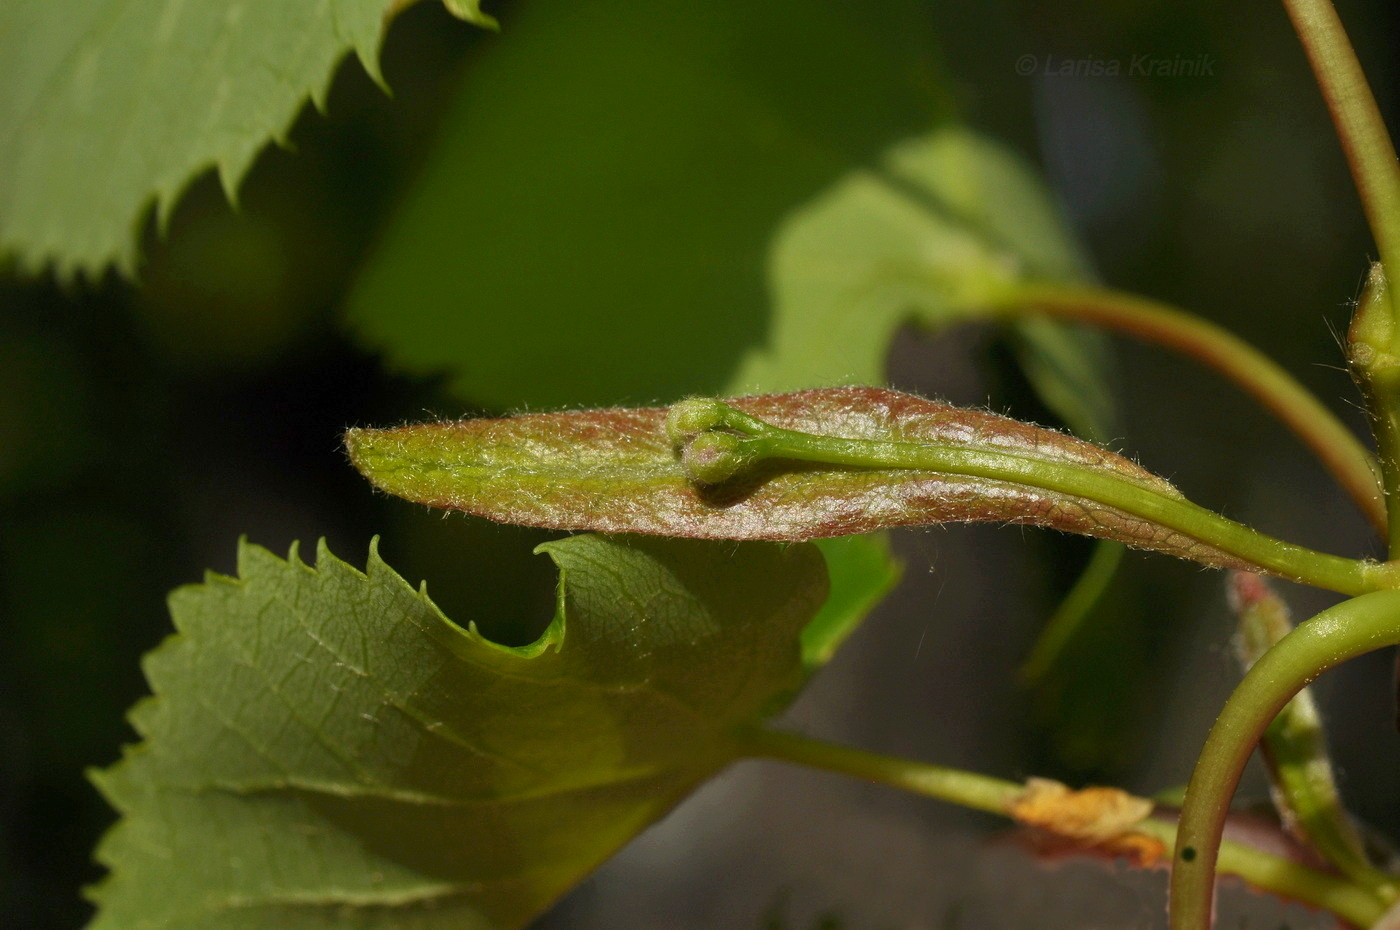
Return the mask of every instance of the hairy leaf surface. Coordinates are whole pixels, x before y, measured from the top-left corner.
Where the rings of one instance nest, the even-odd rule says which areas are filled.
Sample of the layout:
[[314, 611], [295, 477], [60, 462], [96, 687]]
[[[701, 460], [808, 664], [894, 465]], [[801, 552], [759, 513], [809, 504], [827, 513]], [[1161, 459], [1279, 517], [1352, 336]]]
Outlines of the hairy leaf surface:
[[[1007, 148], [949, 122], [929, 9], [895, 0], [864, 4], [724, 0], [687, 10], [640, 0], [608, 0], [584, 8], [559, 0], [539, 0], [517, 10], [507, 40], [488, 48], [467, 75], [424, 172], [414, 184], [351, 297], [349, 319], [360, 338], [402, 371], [435, 375], [461, 399], [493, 410], [644, 403], [694, 392], [736, 395], [835, 385], [883, 383], [892, 332], [907, 322], [931, 329], [953, 322], [983, 272], [1061, 280], [1083, 278], [1085, 266], [1033, 172]], [[1029, 375], [1046, 403], [1079, 434], [1098, 439], [1116, 435], [1099, 378], [1105, 357], [1097, 334], [1045, 322], [1015, 327]], [[834, 645], [899, 576], [886, 539], [822, 541], [833, 576], [833, 606], [818, 620]], [[903, 272], [913, 262], [942, 270], [920, 276], [918, 294]], [[897, 143], [913, 130], [943, 127]]]
[[[0, 92], [0, 252], [15, 252], [28, 268], [54, 263], [65, 276], [79, 269], [98, 274], [112, 262], [128, 273], [134, 270], [137, 235], [153, 201], [162, 220], [170, 214], [179, 195], [200, 171], [214, 166], [231, 197], [259, 151], [270, 141], [283, 138], [307, 98], [322, 99], [335, 65], [352, 49], [376, 80], [378, 50], [387, 19], [412, 0], [264, 0], [220, 4], [206, 0], [86, 0], [80, 3], [15, 0], [0, 5], [0, 58], [7, 66]], [[453, 14], [482, 25], [492, 25], [475, 0], [443, 0]]]
[[[693, 392], [754, 393], [793, 385], [786, 376], [771, 383], [734, 380], [746, 351], [763, 343], [771, 314], [765, 279], [773, 229], [784, 215], [912, 128], [938, 124], [947, 114], [929, 10], [904, 0], [873, 0], [860, 6], [807, 0], [716, 0], [702, 5], [658, 4], [651, 0], [534, 0], [513, 8], [507, 36], [474, 59], [426, 162], [351, 296], [348, 319], [359, 337], [401, 371], [437, 376], [457, 398], [492, 409], [643, 403]], [[832, 574], [832, 597], [804, 638], [812, 658], [826, 657], [894, 583], [900, 572], [885, 539], [873, 536], [820, 542]], [[883, 353], [850, 359], [852, 380], [863, 384], [884, 381]], [[805, 357], [776, 361], [773, 374], [786, 362], [803, 369]]]
[[372, 553], [364, 575], [320, 549], [315, 569], [244, 544], [237, 579], [218, 576], [174, 592], [170, 604], [178, 633], [148, 657], [145, 669], [155, 696], [137, 706], [130, 718], [144, 741], [94, 780], [124, 818], [102, 842], [98, 858], [114, 872], [91, 893], [100, 909], [92, 928], [455, 930], [519, 926], [731, 758], [725, 735], [731, 727], [778, 708], [803, 677], [796, 637], [826, 594], [822, 560], [812, 546], [724, 545], [687, 540], [578, 536], [541, 546], [560, 567], [559, 611], [545, 634], [528, 648], [503, 648], [451, 622]]
[[[345, 437], [353, 462], [382, 490], [432, 506], [461, 510], [504, 522], [547, 527], [704, 538], [800, 540], [860, 533], [894, 526], [966, 521], [1027, 523], [1090, 535], [1217, 564], [1237, 564], [1180, 533], [1093, 501], [1017, 482], [910, 468], [843, 467], [769, 459], [719, 485], [703, 486], [690, 479], [665, 429], [666, 407], [535, 414], [403, 427], [389, 430], [353, 430]], [[1063, 464], [1116, 477], [1163, 498], [1182, 500], [1175, 488], [1121, 456], [1069, 436], [981, 411], [964, 409], [880, 388], [832, 388], [735, 399], [732, 406], [775, 427], [834, 438], [947, 445], [1033, 463]]]

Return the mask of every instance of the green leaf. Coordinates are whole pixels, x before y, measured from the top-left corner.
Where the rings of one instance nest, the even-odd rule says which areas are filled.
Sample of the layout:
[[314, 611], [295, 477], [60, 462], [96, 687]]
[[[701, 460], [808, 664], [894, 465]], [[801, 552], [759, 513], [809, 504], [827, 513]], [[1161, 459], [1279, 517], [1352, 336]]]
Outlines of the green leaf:
[[826, 664], [848, 637], [900, 580], [903, 567], [891, 550], [887, 533], [873, 533], [824, 539], [815, 542], [826, 562], [829, 578], [829, 594], [818, 613], [800, 634], [804, 666], [813, 671]]
[[[308, 97], [323, 105], [332, 71], [351, 49], [378, 81], [377, 55], [386, 23], [406, 0], [287, 0], [277, 3], [168, 2], [164, 0], [91, 0], [81, 3], [15, 0], [0, 7], [0, 59], [7, 63], [7, 76], [0, 89], [0, 252], [14, 252], [30, 270], [53, 262], [64, 277], [82, 269], [96, 276], [111, 263], [130, 274], [136, 266], [136, 240], [152, 202], [163, 225], [181, 193], [199, 172], [214, 167], [231, 199], [256, 156], [269, 141], [282, 141]], [[479, 9], [478, 0], [448, 0], [445, 5], [457, 16], [488, 27], [493, 21]]]
[[716, 0], [703, 4], [658, 4], [649, 0], [535, 0], [513, 15], [508, 40], [492, 44], [473, 62], [425, 165], [351, 297], [349, 319], [358, 336], [404, 372], [442, 376], [452, 394], [489, 409], [641, 403], [724, 389], [746, 348], [763, 342], [768, 313], [763, 270], [767, 243], [779, 218], [913, 126], [931, 125], [943, 112], [926, 8], [921, 2], [878, 0], [859, 5], [803, 0]]
[[969, 130], [949, 126], [893, 146], [873, 167], [855, 170], [783, 221], [771, 247], [769, 277], [775, 308], [766, 344], [751, 350], [734, 382], [737, 388], [760, 384], [766, 391], [881, 380], [890, 340], [898, 327], [912, 321], [930, 330], [982, 317], [988, 300], [1013, 282], [1028, 278], [1075, 279], [1087, 274], [1043, 191], [1019, 159], [1002, 147]]
[[146, 672], [155, 696], [137, 706], [130, 717], [144, 741], [93, 779], [124, 817], [102, 842], [97, 856], [114, 872], [91, 892], [100, 909], [93, 930], [370, 928], [423, 930], [518, 927], [732, 757], [727, 732], [777, 708], [802, 680], [797, 635], [825, 595], [825, 575], [812, 546], [720, 545], [695, 541], [577, 536], [541, 546], [560, 567], [559, 612], [539, 642], [506, 649], [454, 624], [371, 553], [366, 575], [320, 550], [315, 569], [244, 544], [237, 579], [217, 576], [175, 592], [170, 603], [178, 633], [147, 658]]

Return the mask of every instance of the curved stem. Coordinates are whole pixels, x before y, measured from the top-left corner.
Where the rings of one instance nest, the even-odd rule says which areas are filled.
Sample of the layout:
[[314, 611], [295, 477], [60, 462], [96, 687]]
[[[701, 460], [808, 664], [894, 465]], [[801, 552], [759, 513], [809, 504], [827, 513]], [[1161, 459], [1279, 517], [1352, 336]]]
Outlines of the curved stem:
[[[1259, 749], [1269, 771], [1274, 803], [1288, 832], [1316, 851], [1347, 877], [1389, 904], [1400, 897], [1398, 879], [1374, 867], [1366, 851], [1364, 840], [1341, 800], [1321, 718], [1310, 689], [1304, 687], [1281, 710], [1263, 732]], [[1294, 628], [1287, 605], [1260, 576], [1236, 572], [1231, 582], [1231, 602], [1238, 619], [1234, 646], [1245, 672]]]
[[[1400, 272], [1400, 218], [1400, 162], [1373, 95], [1344, 28], [1330, 0], [1282, 0], [1306, 52], [1347, 157], [1348, 163], [1383, 264], [1391, 276]], [[1400, 290], [1391, 295], [1391, 304], [1400, 315]]]
[[999, 449], [994, 451], [953, 443], [923, 443], [840, 438], [778, 428], [714, 400], [700, 403], [720, 405], [712, 409], [722, 426], [752, 438], [740, 441], [727, 434], [704, 433], [728, 444], [720, 461], [725, 474], [763, 458], [779, 458], [843, 466], [919, 470], [991, 479], [1057, 492], [1092, 501], [1199, 542], [1212, 549], [1274, 575], [1352, 595], [1395, 585], [1395, 566], [1382, 565], [1321, 553], [1268, 536], [1184, 499], [1107, 472]]
[[1036, 315], [1098, 326], [1179, 351], [1210, 367], [1237, 385], [1277, 417], [1312, 452], [1354, 500], [1380, 534], [1386, 534], [1387, 512], [1375, 459], [1353, 432], [1286, 370], [1250, 344], [1217, 325], [1171, 305], [1108, 289], [1031, 283], [1011, 289], [997, 299], [994, 309], [1005, 315]]
[[[774, 759], [864, 779], [973, 809], [1004, 816], [1027, 788], [1023, 784], [956, 769], [876, 754], [787, 732], [755, 727], [734, 734], [740, 755]], [[1241, 844], [1223, 843], [1219, 860], [1221, 871], [1238, 876], [1254, 886], [1327, 910], [1358, 926], [1369, 926], [1379, 918], [1384, 908], [1371, 894], [1341, 879]], [[1149, 818], [1133, 826], [1132, 831], [1152, 837], [1171, 847], [1178, 829], [1169, 822]]]
[[[1375, 894], [1349, 880], [1315, 870], [1289, 859], [1265, 853], [1251, 846], [1230, 841], [1221, 841], [1216, 865], [1218, 873], [1237, 876], [1255, 887], [1330, 911], [1355, 927], [1370, 927], [1384, 914], [1386, 906]], [[1169, 849], [1179, 842], [1180, 825], [1150, 820], [1137, 825], [1137, 831], [1159, 838]]]
[[1191, 778], [1182, 808], [1171, 880], [1171, 930], [1205, 930], [1209, 927], [1218, 849], [1229, 804], [1240, 775], [1262, 733], [1287, 702], [1318, 675], [1349, 658], [1400, 642], [1400, 591], [1386, 591], [1363, 595], [1321, 613], [1299, 626], [1257, 661], [1231, 696], [1211, 730]]

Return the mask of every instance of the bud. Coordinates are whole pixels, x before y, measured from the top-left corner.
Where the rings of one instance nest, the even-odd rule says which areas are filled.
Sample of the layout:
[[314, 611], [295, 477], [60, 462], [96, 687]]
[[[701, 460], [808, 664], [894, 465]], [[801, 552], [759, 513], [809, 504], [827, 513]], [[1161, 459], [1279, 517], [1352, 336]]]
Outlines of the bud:
[[680, 447], [700, 434], [723, 427], [728, 406], [716, 398], [692, 397], [680, 401], [671, 406], [666, 416], [665, 425], [666, 435], [675, 447]]
[[1354, 375], [1365, 386], [1378, 378], [1394, 379], [1400, 369], [1400, 328], [1397, 324], [1395, 308], [1388, 298], [1387, 279], [1382, 265], [1378, 262], [1372, 264], [1364, 289], [1348, 331], [1348, 352]]
[[702, 485], [717, 485], [727, 481], [754, 461], [757, 456], [753, 440], [746, 440], [734, 434], [725, 432], [703, 432], [685, 445], [682, 454], [682, 466], [690, 479]]
[[1377, 448], [1377, 462], [1385, 495], [1388, 523], [1389, 551], [1391, 560], [1400, 559], [1400, 319], [1400, 305], [1389, 299], [1386, 275], [1381, 263], [1373, 263], [1348, 332], [1348, 352], [1352, 375], [1365, 399]]

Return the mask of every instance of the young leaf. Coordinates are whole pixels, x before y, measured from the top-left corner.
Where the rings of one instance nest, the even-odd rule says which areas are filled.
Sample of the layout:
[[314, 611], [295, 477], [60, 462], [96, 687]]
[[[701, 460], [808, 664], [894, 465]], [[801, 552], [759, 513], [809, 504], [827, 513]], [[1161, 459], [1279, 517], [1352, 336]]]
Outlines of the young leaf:
[[[179, 195], [200, 171], [215, 166], [231, 199], [257, 154], [270, 141], [283, 139], [308, 96], [322, 102], [337, 62], [352, 48], [371, 75], [378, 79], [378, 51], [387, 20], [407, 3], [402, 0], [289, 0], [277, 3], [171, 3], [160, 0], [90, 0], [79, 4], [18, 0], [0, 5], [0, 59], [7, 63], [7, 77], [0, 89], [0, 252], [14, 252], [33, 270], [53, 262], [65, 277], [80, 269], [97, 275], [112, 262], [128, 273], [134, 270], [136, 239], [152, 200], [163, 223]], [[475, 0], [443, 0], [452, 14], [487, 27], [493, 23]]]
[[[891, 39], [911, 34], [897, 9], [812, 33], [813, 48], [781, 41], [763, 52], [784, 67], [732, 76], [690, 67], [719, 38], [700, 27], [653, 26], [644, 4], [626, 4], [576, 23], [552, 9], [530, 16], [474, 70], [460, 109], [447, 123], [446, 152], [424, 175], [351, 300], [351, 322], [362, 337], [407, 371], [444, 372], [454, 393], [489, 407], [550, 406], [718, 390], [733, 394], [882, 381], [894, 331], [910, 321], [930, 331], [969, 318], [987, 292], [1029, 275], [1039, 280], [1082, 280], [1089, 272], [1035, 175], [1009, 149], [963, 127], [948, 125], [889, 147], [870, 168], [849, 157], [831, 164], [787, 143], [734, 147], [755, 134], [753, 121], [801, 124], [806, 114], [776, 104], [771, 113], [754, 113], [754, 101], [788, 102], [773, 90], [792, 74], [809, 74], [841, 88], [823, 99], [877, 101], [844, 119], [877, 146], [890, 103], [908, 91], [895, 63], [920, 51]], [[1089, 439], [1114, 435], [1111, 401], [1098, 376], [1105, 367], [1103, 337], [1085, 329], [1038, 320], [1012, 324], [1028, 375], [1045, 402], [1071, 427]], [[833, 573], [833, 591], [847, 603], [873, 605], [898, 575], [883, 540], [822, 543]], [[788, 8], [727, 3], [725, 16], [736, 36], [786, 34], [761, 24], [788, 15]], [[617, 55], [580, 54], [579, 30], [627, 56], [644, 56], [648, 83], [614, 87]], [[628, 144], [603, 146], [552, 117], [533, 124], [529, 113], [589, 113]], [[676, 151], [675, 99], [702, 98], [687, 108], [693, 142]], [[779, 215], [766, 256], [769, 310], [752, 255]], [[824, 138], [830, 118], [788, 134], [793, 142]], [[535, 82], [540, 60], [578, 80]], [[519, 339], [512, 322], [523, 312], [538, 323], [529, 340]], [[866, 30], [881, 32], [879, 42], [851, 41]], [[461, 272], [446, 278], [432, 272], [446, 262]], [[847, 633], [864, 611], [854, 610], [842, 622]], [[657, 172], [694, 180], [678, 188]], [[829, 150], [850, 152], [849, 138]], [[714, 275], [717, 261], [734, 272]]]
[[[345, 440], [354, 464], [380, 488], [411, 500], [523, 525], [704, 538], [799, 540], [859, 533], [895, 526], [964, 521], [1027, 523], [1105, 538], [1214, 565], [1237, 566], [1259, 554], [1276, 571], [1288, 562], [1266, 545], [1246, 555], [1222, 551], [1194, 529], [1202, 519], [1234, 541], [1258, 535], [1188, 503], [1173, 486], [1124, 458], [1081, 440], [981, 411], [962, 409], [879, 388], [833, 388], [737, 399], [729, 403], [695, 398], [669, 408], [619, 409], [539, 414], [349, 432]], [[1356, 563], [1335, 559], [1337, 569], [1354, 572]]]
[[245, 544], [237, 579], [217, 576], [174, 593], [170, 604], [178, 633], [148, 657], [146, 671], [155, 696], [137, 706], [130, 718], [144, 741], [93, 779], [124, 817], [102, 842], [97, 856], [114, 871], [91, 894], [100, 907], [92, 930], [148, 928], [337, 928], [439, 930], [518, 927], [733, 757], [729, 730], [777, 708], [802, 680], [796, 637], [826, 593], [821, 558], [812, 547], [577, 536], [541, 546], [560, 567], [559, 610], [545, 634], [529, 648], [503, 648], [450, 621], [372, 553], [364, 575], [320, 549], [315, 569]]

